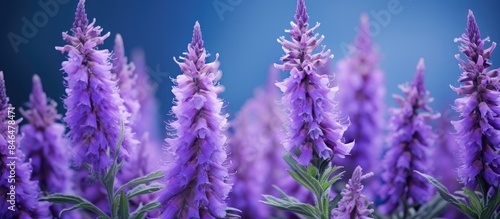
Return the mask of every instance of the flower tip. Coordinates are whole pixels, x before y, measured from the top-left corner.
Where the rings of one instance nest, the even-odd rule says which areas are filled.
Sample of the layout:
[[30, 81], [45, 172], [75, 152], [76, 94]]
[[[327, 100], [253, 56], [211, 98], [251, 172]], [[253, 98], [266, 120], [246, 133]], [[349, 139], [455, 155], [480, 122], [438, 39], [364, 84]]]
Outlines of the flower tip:
[[417, 65], [417, 70], [424, 70], [425, 68], [425, 63], [424, 58], [420, 58]]
[[4, 76], [3, 71], [0, 71], [0, 81], [3, 81], [4, 80]]
[[308, 21], [308, 15], [306, 11], [305, 0], [297, 0], [297, 6], [296, 10], [295, 19], [297, 23], [298, 26], [301, 27], [305, 25]]
[[369, 17], [367, 13], [362, 13], [360, 17], [360, 24], [362, 28], [369, 28]]
[[466, 32], [469, 37], [469, 39], [473, 42], [479, 41], [481, 37], [480, 38], [480, 33], [479, 28], [476, 21], [475, 17], [472, 11], [473, 10], [469, 10], [467, 18], [467, 25]]
[[203, 44], [201, 28], [199, 23], [200, 22], [196, 21], [194, 26], [192, 40], [190, 45], [192, 46], [190, 47], [200, 50], [203, 48]]
[[123, 44], [123, 39], [121, 35], [122, 34], [117, 33], [115, 37], [115, 45], [121, 44], [122, 46]]
[[40, 77], [36, 74], [34, 74], [32, 79], [33, 91], [36, 92], [34, 91], [38, 92], [43, 90], [42, 87], [41, 81]]
[[78, 4], [77, 9], [75, 15], [75, 20], [73, 24], [72, 32], [75, 34], [79, 27], [82, 30], [88, 26], [88, 20], [87, 15], [85, 11], [85, 0], [80, 0]]

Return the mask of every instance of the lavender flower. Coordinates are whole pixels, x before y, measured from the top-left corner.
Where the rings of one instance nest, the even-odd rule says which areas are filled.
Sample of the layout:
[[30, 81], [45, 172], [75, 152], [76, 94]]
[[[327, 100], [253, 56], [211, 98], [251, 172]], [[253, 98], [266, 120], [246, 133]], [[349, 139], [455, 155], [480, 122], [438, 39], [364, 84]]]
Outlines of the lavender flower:
[[[92, 170], [103, 175], [109, 166], [110, 168], [115, 152], [115, 146], [120, 136], [120, 120], [125, 123], [124, 138], [118, 157], [120, 161], [128, 155], [128, 151], [138, 143], [134, 139], [128, 124], [125, 108], [116, 88], [116, 83], [110, 71], [112, 67], [109, 61], [109, 50], [99, 50], [95, 47], [101, 44], [109, 35], [100, 36], [102, 29], [94, 26], [95, 20], [89, 25], [84, 7], [84, 0], [80, 0], [77, 8], [75, 21], [72, 30], [73, 35], [68, 35], [65, 31], [62, 38], [70, 44], [55, 49], [68, 53], [68, 60], [62, 63], [62, 69], [68, 74], [65, 78], [67, 88], [66, 90], [67, 96], [64, 100], [64, 104], [67, 110], [64, 120], [69, 128], [68, 136], [74, 148], [73, 161], [76, 167], [80, 167], [84, 162], [90, 164]], [[110, 156], [106, 152], [110, 150]]]
[[[36, 219], [51, 218], [48, 211], [49, 203], [45, 202], [37, 202], [40, 195], [38, 181], [30, 180], [32, 167], [30, 162], [24, 162], [25, 158], [24, 154], [19, 148], [19, 144], [21, 136], [17, 136], [18, 130], [18, 125], [19, 121], [10, 120], [8, 116], [13, 114], [8, 112], [13, 110], [8, 102], [8, 98], [6, 94], [5, 83], [3, 72], [0, 70], [0, 163], [0, 172], [2, 180], [0, 182], [0, 194], [2, 198], [0, 200], [0, 215], [4, 218]], [[15, 147], [12, 151], [10, 147], [12, 145]], [[14, 139], [10, 136], [15, 136]]]
[[362, 168], [359, 166], [357, 166], [354, 171], [351, 178], [348, 183], [345, 187], [341, 194], [342, 198], [335, 209], [333, 209], [332, 214], [332, 218], [347, 219], [363, 219], [374, 218], [370, 216], [373, 212], [373, 209], [368, 209], [368, 205], [373, 204], [361, 193], [363, 186], [360, 181], [373, 175], [372, 171], [371, 172], [362, 176]]
[[[137, 148], [132, 149], [130, 157], [117, 174], [117, 188], [122, 185], [132, 180], [148, 174], [159, 169], [158, 160], [159, 148], [154, 142], [149, 141], [149, 133], [142, 130], [137, 130], [137, 127], [152, 124], [145, 124], [140, 114], [141, 106], [139, 96], [139, 88], [137, 82], [138, 76], [135, 72], [135, 68], [134, 64], [128, 64], [125, 55], [124, 44], [121, 35], [117, 33], [115, 40], [114, 52], [115, 56], [113, 63], [114, 68], [112, 72], [116, 74], [118, 79], [118, 86], [120, 90], [120, 96], [124, 101], [125, 107], [129, 115], [130, 125], [135, 133], [141, 135], [141, 141]], [[145, 205], [156, 198], [156, 193], [151, 193], [136, 197], [130, 201], [130, 209], [133, 211], [138, 208], [141, 203]], [[147, 214], [152, 217], [157, 215]]]
[[[66, 153], [69, 149], [67, 139], [64, 138], [65, 127], [55, 121], [61, 118], [56, 109], [56, 101], [47, 102], [47, 97], [43, 90], [42, 84], [38, 75], [33, 75], [33, 89], [30, 97], [29, 110], [21, 110], [22, 115], [27, 119], [29, 123], [21, 127], [21, 131], [24, 135], [20, 144], [23, 148], [32, 165], [32, 172], [31, 179], [38, 181], [42, 191], [50, 193], [71, 193], [73, 185], [72, 180], [72, 173], [67, 162]], [[59, 205], [52, 205], [49, 209], [53, 216], [58, 216], [60, 211], [69, 206]], [[64, 215], [65, 218], [80, 218], [79, 213], [71, 211]]]
[[457, 121], [452, 122], [457, 132], [456, 136], [460, 147], [460, 155], [461, 165], [458, 172], [460, 181], [468, 187], [475, 188], [477, 184], [476, 177], [481, 177], [489, 186], [498, 188], [500, 184], [500, 125], [500, 119], [499, 115], [500, 111], [498, 96], [500, 95], [499, 90], [499, 69], [489, 70], [491, 63], [489, 60], [496, 45], [493, 41], [491, 47], [484, 49], [485, 42], [489, 41], [489, 38], [481, 39], [481, 35], [472, 11], [469, 11], [466, 31], [461, 38], [455, 39], [456, 42], [461, 42], [460, 51], [465, 54], [467, 60], [462, 60], [458, 53], [456, 56], [460, 63], [460, 68], [463, 72], [458, 81], [462, 83], [460, 87], [451, 87], [459, 95], [465, 95], [455, 100], [456, 109], [460, 114], [461, 119]]
[[165, 176], [166, 188], [159, 199], [163, 206], [161, 218], [168, 219], [177, 217], [184, 218], [225, 218], [227, 206], [225, 200], [232, 186], [228, 181], [228, 170], [226, 162], [227, 155], [225, 151], [226, 137], [224, 133], [227, 120], [225, 115], [221, 115], [221, 110], [223, 103], [217, 96], [216, 79], [220, 73], [218, 69], [218, 53], [214, 62], [206, 64], [205, 59], [207, 55], [204, 47], [199, 23], [196, 21], [191, 42], [188, 46], [188, 52], [181, 58], [182, 62], [176, 61], [184, 73], [175, 78], [176, 85], [172, 91], [175, 96], [175, 105], [171, 108], [177, 119], [169, 125], [176, 130], [175, 138], [166, 138], [168, 145], [168, 151], [174, 155], [175, 159], [167, 168]]
[[[277, 69], [273, 67], [270, 71], [268, 82], [268, 86], [264, 89], [257, 89], [253, 98], [249, 100], [243, 105], [236, 118], [231, 122], [231, 126], [233, 133], [229, 142], [229, 148], [231, 156], [232, 165], [230, 170], [235, 173], [233, 190], [229, 197], [229, 204], [234, 207], [240, 209], [243, 213], [240, 215], [244, 218], [265, 218], [278, 213], [267, 205], [262, 204], [259, 200], [262, 200], [262, 194], [271, 194], [278, 195], [272, 185], [276, 185], [289, 194], [292, 192], [302, 191], [309, 195], [309, 191], [297, 183], [286, 173], [287, 165], [281, 156], [284, 150], [281, 144], [283, 124], [285, 120], [285, 116], [281, 108], [276, 103], [279, 96], [278, 90], [274, 84], [280, 74]], [[299, 197], [294, 193], [295, 197], [301, 199], [308, 196]]]
[[324, 45], [319, 53], [313, 53], [325, 37], [313, 33], [319, 27], [319, 23], [311, 29], [308, 28], [308, 16], [305, 5], [304, 0], [299, 0], [295, 16], [296, 23], [291, 22], [292, 29], [285, 31], [291, 35], [292, 41], [287, 41], [284, 36], [278, 39], [286, 54], [280, 60], [284, 63], [280, 65], [276, 64], [275, 67], [284, 71], [290, 71], [290, 77], [276, 85], [284, 92], [282, 103], [286, 106], [289, 113], [290, 122], [287, 132], [287, 136], [284, 142], [284, 146], [295, 158], [301, 165], [309, 165], [314, 156], [323, 160], [330, 160], [336, 155], [342, 158], [349, 153], [353, 146], [353, 143], [346, 144], [341, 141], [342, 136], [349, 122], [341, 122], [336, 114], [335, 105], [332, 99], [339, 88], [330, 86], [330, 81], [327, 75], [320, 75], [315, 71], [319, 67], [325, 65], [328, 59], [333, 57]]
[[429, 150], [436, 137], [431, 128], [426, 122], [437, 118], [440, 114], [429, 114], [433, 111], [427, 104], [432, 101], [424, 84], [424, 60], [420, 59], [414, 81], [410, 84], [399, 85], [405, 97], [393, 95], [400, 108], [390, 108], [391, 119], [390, 122], [391, 133], [388, 140], [389, 148], [385, 156], [383, 164], [384, 171], [382, 178], [385, 183], [381, 189], [381, 195], [385, 203], [382, 208], [385, 213], [390, 214], [396, 210], [402, 200], [407, 204], [422, 204], [429, 200], [433, 194], [433, 189], [423, 177], [412, 171], [416, 170], [425, 173], [429, 173]]
[[127, 58], [125, 55], [124, 45], [123, 40], [120, 34], [117, 34], [115, 38], [114, 53], [115, 57], [113, 61], [113, 68], [111, 72], [117, 76], [120, 97], [123, 99], [125, 108], [130, 115], [129, 120], [130, 125], [132, 128], [135, 124], [140, 108], [140, 104], [138, 100], [138, 92], [136, 88], [137, 75], [134, 74], [134, 64], [127, 64]]
[[384, 97], [385, 93], [383, 72], [379, 69], [378, 65], [380, 57], [373, 47], [370, 34], [368, 15], [362, 14], [360, 22], [360, 30], [353, 44], [353, 55], [340, 61], [338, 65], [338, 82], [340, 86], [339, 95], [339, 104], [341, 107], [341, 111], [349, 116], [351, 124], [344, 134], [346, 142], [356, 141], [356, 146], [352, 150], [350, 155], [340, 162], [348, 171], [359, 165], [365, 169], [376, 171], [376, 163], [379, 159], [381, 144], [381, 139], [384, 109]]
[[134, 74], [137, 75], [136, 88], [137, 92], [137, 96], [140, 106], [139, 112], [136, 119], [142, 122], [135, 123], [133, 128], [138, 136], [142, 136], [143, 133], [147, 132], [149, 133], [150, 143], [155, 145], [155, 147], [160, 148], [160, 135], [158, 132], [158, 126], [157, 121], [159, 121], [158, 114], [158, 110], [159, 106], [158, 102], [155, 97], [155, 94], [157, 90], [156, 84], [150, 82], [150, 79], [145, 59], [144, 51], [140, 49], [135, 49], [132, 53], [131, 59], [135, 66]]

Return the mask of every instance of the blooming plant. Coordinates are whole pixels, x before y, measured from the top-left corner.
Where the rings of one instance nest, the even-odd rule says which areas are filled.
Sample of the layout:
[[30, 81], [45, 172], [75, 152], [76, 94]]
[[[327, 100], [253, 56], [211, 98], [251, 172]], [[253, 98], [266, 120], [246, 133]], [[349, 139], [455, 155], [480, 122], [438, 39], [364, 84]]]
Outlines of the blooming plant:
[[295, 23], [291, 22], [292, 29], [285, 31], [291, 35], [292, 41], [287, 40], [282, 36], [278, 40], [286, 54], [280, 59], [284, 64], [274, 66], [284, 71], [290, 71], [290, 77], [277, 84], [283, 93], [282, 104], [286, 107], [290, 118], [284, 145], [288, 152], [284, 154], [284, 159], [292, 169], [288, 171], [294, 179], [313, 193], [315, 197], [315, 206], [303, 203], [281, 191], [281, 199], [265, 194], [266, 204], [311, 218], [329, 218], [331, 210], [335, 206], [335, 202], [331, 203], [329, 198], [331, 185], [341, 177], [342, 173], [331, 176], [340, 167], [331, 167], [331, 161], [335, 156], [342, 157], [348, 155], [354, 143], [345, 144], [341, 138], [349, 123], [348, 121], [341, 121], [336, 111], [335, 103], [332, 98], [336, 93], [338, 88], [331, 86], [328, 75], [319, 75], [315, 69], [326, 64], [327, 60], [333, 57], [323, 45], [321, 52], [313, 54], [325, 37], [313, 32], [318, 28], [319, 24], [309, 29], [308, 17], [304, 0], [298, 0], [295, 18]]
[[460, 64], [460, 68], [463, 72], [458, 81], [463, 84], [459, 87], [451, 87], [454, 91], [463, 96], [455, 100], [455, 108], [460, 114], [460, 120], [451, 122], [455, 128], [457, 141], [460, 147], [460, 166], [457, 174], [461, 183], [466, 187], [457, 195], [450, 194], [444, 186], [431, 176], [423, 174], [427, 179], [435, 185], [443, 199], [456, 207], [471, 218], [483, 219], [500, 217], [498, 209], [500, 202], [500, 137], [500, 129], [498, 125], [500, 121], [499, 94], [499, 69], [490, 70], [491, 64], [490, 60], [492, 52], [496, 45], [494, 41], [489, 48], [485, 49], [485, 42], [489, 42], [489, 38], [482, 39], [479, 29], [472, 11], [468, 12], [466, 32], [454, 41], [461, 42], [459, 49], [467, 58], [463, 61], [457, 53], [456, 57]]
[[[474, 14], [469, 11], [465, 33], [455, 41], [460, 43], [459, 50], [464, 55], [456, 55], [461, 72], [458, 86], [450, 88], [459, 95], [453, 107], [459, 115], [442, 118], [434, 129], [433, 124], [440, 115], [430, 108], [432, 99], [425, 83], [425, 68], [423, 58], [418, 62], [413, 81], [399, 86], [402, 94], [393, 96], [397, 106], [388, 110], [390, 117], [384, 122], [384, 75], [379, 66], [381, 56], [373, 45], [371, 35], [375, 36], [384, 13], [362, 14], [358, 33], [352, 45], [352, 53], [338, 63], [338, 77], [331, 72], [333, 54], [323, 45], [325, 37], [317, 33], [320, 24], [310, 26], [305, 0], [298, 0], [291, 28], [285, 31], [290, 37], [281, 36], [277, 40], [285, 53], [272, 68], [265, 89], [256, 90], [254, 97], [248, 100], [231, 121], [225, 112], [218, 53], [213, 59], [207, 51], [199, 22], [194, 24], [191, 40], [182, 56], [173, 59], [183, 73], [172, 78], [173, 105], [169, 114], [173, 119], [167, 122], [166, 139], [157, 129], [159, 103], [154, 96], [161, 82], [147, 65], [143, 50], [133, 50], [130, 62], [122, 36], [117, 33], [112, 52], [104, 42], [110, 35], [88, 20], [84, 0], [78, 0], [72, 31], [61, 33], [66, 45], [55, 48], [68, 57], [62, 64], [65, 94], [62, 100], [66, 112], [58, 114], [56, 102], [46, 95], [39, 75], [33, 76], [29, 102], [19, 110], [25, 120], [16, 119], [15, 108], [9, 103], [3, 71], [0, 78], [0, 218], [38, 219], [59, 218], [137, 219], [150, 218], [173, 219], [223, 219], [230, 218], [273, 219], [293, 218], [306, 219], [429, 219], [439, 217], [485, 219], [500, 219], [500, 69], [492, 69], [492, 53], [496, 44], [486, 47], [489, 38], [482, 39]], [[61, 9], [52, 0], [38, 3], [46, 11]], [[32, 18], [40, 25], [41, 14], [37, 12]], [[390, 4], [388, 10], [397, 9], [397, 4]], [[225, 7], [225, 3], [215, 1], [214, 5]], [[285, 80], [280, 78], [280, 72], [287, 72]], [[345, 172], [351, 177], [340, 182]], [[22, 34], [32, 28], [27, 23]], [[447, 188], [432, 176], [444, 182]]]
[[173, 81], [177, 84], [172, 90], [175, 96], [175, 105], [172, 110], [177, 120], [168, 125], [175, 130], [174, 137], [166, 139], [167, 145], [167, 153], [171, 153], [174, 160], [168, 161], [166, 169], [165, 187], [158, 201], [163, 205], [161, 218], [165, 219], [176, 218], [222, 218], [235, 216], [230, 211], [235, 210], [227, 207], [226, 199], [232, 186], [229, 180], [229, 174], [226, 160], [227, 156], [225, 149], [226, 141], [225, 133], [227, 116], [220, 113], [223, 103], [217, 96], [219, 90], [216, 83], [221, 73], [218, 69], [218, 53], [214, 62], [206, 63], [207, 54], [204, 45], [200, 24], [196, 22], [193, 32], [192, 40], [184, 57], [180, 58], [181, 62], [174, 59], [183, 72]]
[[108, 209], [101, 209], [86, 199], [78, 196], [63, 194], [52, 194], [39, 199], [56, 203], [73, 204], [73, 206], [63, 209], [59, 214], [77, 209], [85, 209], [96, 214], [101, 218], [143, 218], [146, 213], [160, 207], [160, 202], [154, 201], [139, 206], [131, 213], [129, 207], [129, 200], [137, 196], [151, 193], [159, 190], [163, 187], [157, 184], [145, 185], [163, 177], [163, 173], [158, 171], [122, 183], [119, 188], [115, 188], [115, 180], [118, 172], [126, 161], [127, 154], [120, 149], [124, 148], [129, 150], [138, 143], [132, 136], [130, 129], [125, 122], [127, 113], [122, 100], [115, 89], [116, 84], [112, 79], [110, 70], [111, 66], [108, 61], [109, 53], [105, 50], [96, 50], [96, 46], [102, 43], [109, 35], [100, 36], [102, 29], [94, 26], [94, 22], [88, 24], [84, 6], [85, 1], [81, 0], [78, 4], [75, 21], [72, 29], [73, 37], [63, 32], [63, 38], [71, 44], [63, 47], [57, 47], [60, 51], [68, 52], [70, 59], [62, 64], [67, 74], [67, 97], [64, 102], [68, 110], [64, 119], [70, 128], [68, 135], [72, 143], [76, 149], [74, 161], [78, 168], [83, 164], [94, 175], [89, 176], [100, 179], [106, 192], [108, 204]]

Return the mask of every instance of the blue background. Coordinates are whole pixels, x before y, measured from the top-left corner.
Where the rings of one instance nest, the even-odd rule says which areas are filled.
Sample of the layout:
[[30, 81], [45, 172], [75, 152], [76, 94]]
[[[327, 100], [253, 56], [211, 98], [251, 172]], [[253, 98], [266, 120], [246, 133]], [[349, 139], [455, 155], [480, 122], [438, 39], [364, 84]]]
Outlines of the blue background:
[[[172, 57], [181, 55], [190, 41], [194, 23], [197, 19], [201, 25], [206, 48], [212, 54], [219, 53], [223, 75], [221, 83], [227, 89], [220, 95], [227, 103], [226, 111], [233, 117], [245, 100], [253, 95], [253, 90], [265, 83], [269, 66], [278, 61], [283, 52], [276, 40], [279, 36], [286, 35], [283, 30], [290, 28], [289, 22], [293, 19], [296, 5], [296, 0], [196, 0], [174, 1], [148, 0], [87, 0], [86, 7], [89, 19], [96, 18], [99, 25], [112, 34], [101, 48], [112, 49], [115, 33], [122, 33], [128, 57], [134, 47], [142, 47], [145, 51], [148, 66], [152, 69], [152, 79], [160, 85], [156, 95], [161, 102], [160, 114], [163, 121], [158, 121], [158, 127], [163, 126], [172, 103], [171, 82], [169, 78], [181, 73], [178, 66], [172, 61]], [[394, 106], [391, 93], [400, 93], [396, 86], [412, 79], [418, 59], [424, 57], [427, 65], [426, 83], [435, 101], [432, 105], [437, 110], [449, 107], [457, 96], [448, 85], [459, 85], [456, 81], [461, 72], [454, 57], [458, 52], [458, 43], [452, 41], [464, 32], [468, 10], [473, 9], [483, 37], [490, 36], [493, 41], [500, 41], [500, 1], [438, 1], [384, 0], [380, 1], [308, 0], [306, 4], [310, 17], [310, 23], [321, 22], [319, 33], [325, 35], [324, 43], [335, 55], [333, 65], [345, 56], [341, 46], [351, 42], [356, 33], [360, 14], [366, 12], [375, 24], [373, 40], [378, 46], [383, 58], [381, 66], [386, 75], [386, 101], [388, 106]], [[0, 70], [4, 71], [7, 84], [7, 92], [14, 106], [19, 107], [27, 101], [31, 86], [31, 77], [35, 72], [40, 75], [48, 95], [60, 103], [64, 93], [61, 64], [66, 58], [53, 47], [65, 45], [60, 33], [71, 28], [77, 1], [60, 4], [58, 12], [39, 28], [34, 37], [28, 39], [28, 43], [19, 45], [19, 52], [15, 52], [7, 36], [11, 32], [22, 36], [23, 16], [32, 21], [34, 15], [44, 10], [36, 3], [48, 0], [0, 0]], [[390, 18], [377, 22], [375, 14], [388, 13], [388, 3], [398, 5], [399, 13], [392, 13]], [[500, 55], [500, 50], [493, 53], [493, 67], [499, 67], [495, 62]], [[226, 9], [216, 10], [215, 3]], [[58, 109], [63, 112], [61, 103]]]

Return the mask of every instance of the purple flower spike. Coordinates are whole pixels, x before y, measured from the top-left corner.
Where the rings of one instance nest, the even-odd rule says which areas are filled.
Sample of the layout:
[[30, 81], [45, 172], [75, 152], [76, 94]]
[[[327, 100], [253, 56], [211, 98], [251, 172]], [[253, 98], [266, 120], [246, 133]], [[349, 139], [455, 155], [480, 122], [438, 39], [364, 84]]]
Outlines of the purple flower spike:
[[287, 41], [284, 36], [278, 39], [286, 54], [280, 60], [284, 63], [280, 65], [276, 64], [275, 67], [284, 71], [290, 71], [290, 77], [277, 84], [283, 93], [282, 104], [287, 108], [290, 120], [288, 125], [287, 136], [284, 142], [284, 146], [295, 158], [302, 165], [309, 165], [314, 156], [324, 160], [331, 160], [335, 155], [342, 158], [349, 153], [353, 146], [353, 143], [346, 144], [340, 140], [348, 125], [348, 121], [339, 121], [335, 104], [333, 100], [338, 88], [331, 86], [331, 82], [327, 75], [321, 75], [317, 73], [317, 68], [325, 65], [328, 59], [333, 57], [323, 45], [321, 52], [313, 54], [325, 37], [313, 33], [318, 28], [319, 24], [308, 30], [308, 18], [303, 0], [299, 0], [295, 17], [297, 24], [291, 22], [292, 29], [285, 31], [291, 35], [292, 41]]
[[[49, 203], [45, 202], [37, 202], [40, 195], [38, 181], [34, 181], [30, 180], [32, 167], [30, 162], [24, 162], [25, 158], [25, 154], [19, 149], [20, 145], [21, 136], [17, 136], [18, 132], [18, 123], [21, 121], [10, 120], [8, 116], [13, 114], [13, 109], [9, 103], [6, 93], [4, 76], [2, 71], [0, 71], [0, 164], [0, 172], [2, 180], [0, 182], [0, 194], [2, 198], [0, 200], [0, 215], [4, 218], [41, 219], [47, 219], [52, 218], [48, 212]], [[12, 150], [10, 146], [16, 147]], [[11, 204], [10, 200], [14, 201]]]
[[346, 185], [343, 191], [341, 192], [342, 198], [338, 204], [338, 205], [332, 212], [332, 218], [347, 219], [363, 219], [374, 218], [370, 216], [373, 212], [373, 209], [368, 209], [369, 204], [373, 204], [361, 193], [363, 186], [360, 181], [373, 175], [372, 171], [371, 172], [362, 176], [362, 168], [359, 166], [357, 166], [354, 171], [351, 178]]
[[[263, 198], [262, 194], [272, 194], [279, 195], [271, 185], [277, 185], [286, 192], [295, 192], [293, 186], [298, 184], [286, 173], [287, 165], [281, 155], [284, 151], [281, 141], [283, 134], [283, 124], [285, 117], [283, 110], [275, 103], [281, 95], [274, 84], [278, 78], [280, 71], [273, 67], [269, 71], [268, 83], [265, 89], [259, 89], [255, 90], [253, 98], [245, 102], [235, 119], [231, 122], [232, 136], [230, 136], [229, 147], [232, 163], [230, 171], [235, 173], [233, 190], [229, 197], [229, 204], [233, 207], [240, 209], [243, 213], [240, 215], [244, 218], [265, 218], [275, 214], [274, 209], [260, 202]], [[298, 193], [294, 193], [294, 197], [302, 199], [302, 197], [297, 197]], [[306, 188], [306, 194], [309, 194]]]
[[[23, 133], [23, 137], [20, 143], [31, 162], [32, 166], [32, 172], [31, 179], [38, 181], [42, 191], [50, 193], [71, 193], [73, 185], [72, 180], [72, 172], [69, 167], [66, 154], [69, 148], [69, 144], [64, 137], [65, 127], [61, 124], [55, 122], [59, 119], [61, 115], [57, 114], [55, 101], [47, 101], [47, 97], [43, 90], [41, 81], [38, 75], [33, 75], [33, 89], [30, 97], [29, 110], [21, 110], [22, 115], [27, 119], [29, 123], [21, 127], [21, 132]], [[58, 216], [60, 211], [69, 206], [59, 205], [53, 205], [49, 208], [53, 216]], [[64, 214], [64, 218], [80, 218], [79, 213], [74, 211]]]
[[225, 132], [227, 120], [227, 116], [221, 114], [223, 103], [217, 96], [216, 80], [220, 77], [218, 54], [214, 62], [205, 64], [205, 60], [208, 55], [203, 46], [200, 26], [197, 21], [194, 27], [192, 42], [188, 46], [188, 51], [180, 62], [174, 59], [184, 73], [177, 76], [172, 92], [175, 96], [175, 104], [171, 109], [177, 119], [168, 125], [176, 131], [173, 138], [166, 138], [168, 146], [167, 153], [174, 155], [174, 160], [168, 164], [165, 175], [165, 188], [159, 199], [163, 206], [161, 218], [167, 219], [174, 218], [225, 218], [227, 205], [225, 201], [232, 186], [228, 181], [229, 177], [226, 159], [227, 155], [225, 151], [226, 139]]
[[124, 102], [125, 107], [130, 115], [129, 120], [131, 128], [135, 126], [140, 108], [138, 97], [138, 93], [136, 87], [137, 75], [134, 74], [134, 64], [127, 64], [127, 58], [125, 55], [124, 45], [123, 40], [120, 34], [117, 34], [115, 38], [114, 53], [115, 57], [113, 61], [113, 66], [112, 73], [116, 74], [118, 81], [119, 93]]
[[491, 47], [484, 49], [485, 42], [489, 41], [489, 38], [482, 39], [472, 11], [469, 12], [466, 31], [461, 38], [455, 39], [456, 42], [461, 42], [459, 49], [467, 58], [463, 61], [458, 53], [456, 56], [460, 63], [460, 68], [463, 72], [458, 81], [462, 83], [460, 87], [451, 87], [459, 95], [464, 95], [455, 100], [456, 109], [460, 114], [460, 120], [451, 122], [455, 128], [457, 141], [460, 146], [460, 159], [461, 165], [458, 172], [459, 180], [466, 186], [470, 188], [475, 188], [477, 184], [476, 177], [480, 177], [490, 186], [498, 188], [500, 184], [500, 125], [500, 103], [498, 98], [500, 85], [499, 80], [499, 69], [489, 70], [491, 65], [490, 56], [496, 45], [493, 41]]
[[429, 173], [429, 169], [430, 165], [429, 161], [429, 151], [431, 146], [437, 137], [432, 131], [431, 126], [425, 123], [439, 117], [439, 114], [431, 114], [432, 110], [427, 104], [433, 100], [429, 96], [424, 84], [424, 60], [420, 59], [417, 68], [417, 72], [412, 83], [399, 86], [403, 93], [404, 97], [393, 95], [400, 108], [391, 108], [390, 111], [391, 118], [390, 123], [391, 133], [388, 140], [389, 149], [384, 158], [383, 164], [384, 172], [381, 177], [385, 183], [381, 189], [381, 199], [386, 202], [381, 208], [386, 214], [390, 214], [396, 210], [402, 201], [408, 204], [422, 204], [429, 200], [433, 194], [433, 187], [428, 183], [426, 179], [414, 172], [414, 170], [424, 173]]
[[353, 170], [355, 166], [360, 166], [370, 171], [378, 171], [375, 163], [379, 160], [381, 145], [381, 138], [383, 129], [384, 105], [385, 88], [384, 87], [384, 74], [378, 66], [380, 56], [373, 47], [370, 34], [368, 15], [362, 14], [360, 24], [360, 31], [353, 44], [354, 51], [351, 56], [340, 61], [338, 65], [338, 82], [340, 87], [339, 94], [339, 104], [341, 107], [341, 111], [349, 116], [351, 124], [344, 134], [346, 142], [356, 141], [356, 145], [351, 152], [351, 156], [339, 162], [349, 170]]
[[[73, 159], [75, 167], [80, 167], [84, 163], [90, 164], [92, 170], [99, 174], [104, 174], [111, 165], [120, 132], [120, 121], [123, 121], [125, 125], [123, 142], [118, 156], [120, 161], [126, 157], [130, 149], [134, 148], [137, 142], [134, 138], [128, 125], [127, 114], [122, 100], [119, 95], [116, 82], [110, 71], [112, 67], [109, 61], [109, 51], [96, 49], [109, 35], [100, 36], [102, 29], [94, 26], [95, 20], [90, 24], [86, 26], [86, 17], [84, 9], [84, 1], [81, 0], [78, 5], [73, 35], [69, 35], [65, 32], [61, 35], [69, 43], [63, 47], [55, 47], [59, 51], [68, 53], [68, 60], [62, 63], [62, 68], [67, 74], [65, 78], [67, 96], [64, 100], [64, 104], [67, 110], [64, 120], [69, 128], [68, 136], [74, 148]], [[110, 156], [106, 153], [110, 150]]]
[[135, 74], [137, 75], [137, 79], [136, 88], [140, 107], [137, 120], [142, 122], [134, 123], [134, 130], [138, 136], [140, 136], [147, 131], [149, 134], [150, 143], [153, 143], [158, 146], [158, 150], [163, 140], [160, 140], [160, 134], [159, 134], [157, 121], [159, 121], [158, 114], [159, 104], [155, 97], [155, 94], [157, 90], [156, 84], [150, 82], [150, 79], [146, 63], [145, 55], [143, 50], [139, 49], [135, 49], [132, 53], [131, 58], [135, 66]]

